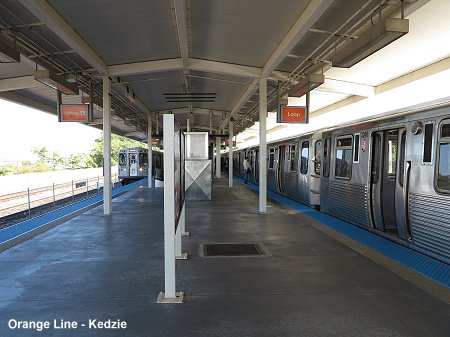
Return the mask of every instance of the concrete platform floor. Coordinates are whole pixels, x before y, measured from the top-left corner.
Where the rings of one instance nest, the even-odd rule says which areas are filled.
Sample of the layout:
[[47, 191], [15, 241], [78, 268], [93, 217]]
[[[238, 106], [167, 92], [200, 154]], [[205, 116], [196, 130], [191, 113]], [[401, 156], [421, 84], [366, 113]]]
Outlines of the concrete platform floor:
[[[114, 200], [112, 216], [104, 216], [100, 206], [51, 230], [0, 254], [0, 336], [108, 336], [152, 337], [161, 336], [342, 336], [448, 337], [450, 333], [450, 305], [426, 292], [316, 229], [309, 218], [300, 216], [269, 202], [268, 214], [257, 213], [258, 196], [239, 182], [230, 191], [225, 180], [215, 180], [213, 187], [213, 201], [191, 202], [187, 204], [186, 227], [192, 236], [183, 238], [183, 252], [189, 253], [189, 259], [177, 261], [177, 291], [186, 292], [184, 304], [156, 304], [156, 298], [164, 286], [163, 239], [163, 189], [137, 188]], [[202, 258], [199, 254], [199, 243], [245, 243], [262, 242], [271, 255], [264, 257], [230, 257]], [[114, 330], [89, 327], [89, 319], [126, 321], [126, 329]], [[19, 322], [49, 322], [49, 329], [10, 329]], [[58, 329], [62, 320], [77, 322], [78, 328]]]

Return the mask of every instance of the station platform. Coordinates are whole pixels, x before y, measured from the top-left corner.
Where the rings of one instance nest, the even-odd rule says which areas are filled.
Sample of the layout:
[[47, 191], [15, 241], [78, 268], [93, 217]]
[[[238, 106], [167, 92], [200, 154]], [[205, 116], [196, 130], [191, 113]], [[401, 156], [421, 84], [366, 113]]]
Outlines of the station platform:
[[[0, 253], [0, 336], [108, 336], [152, 337], [161, 336], [334, 336], [359, 337], [363, 336], [448, 337], [450, 329], [449, 289], [438, 285], [425, 287], [426, 291], [410, 281], [414, 278], [420, 281], [424, 278], [409, 271], [409, 279], [393, 269], [379, 264], [375, 257], [359, 253], [360, 249], [351, 247], [351, 240], [337, 240], [329, 229], [312, 218], [278, 202], [269, 201], [267, 214], [258, 213], [258, 195], [247, 186], [237, 181], [232, 189], [228, 188], [228, 179], [214, 179], [211, 201], [188, 202], [186, 206], [186, 229], [192, 235], [182, 238], [183, 250], [190, 258], [176, 261], [177, 290], [185, 293], [184, 304], [157, 304], [156, 299], [164, 287], [163, 209], [163, 188], [148, 189], [142, 184], [113, 200], [113, 215], [104, 217], [102, 207], [96, 207], [31, 239]], [[267, 256], [204, 257], [201, 246], [214, 243], [260, 243]], [[49, 322], [50, 328], [36, 329], [18, 328], [19, 322]], [[100, 327], [107, 320], [117, 323], [119, 330]]]

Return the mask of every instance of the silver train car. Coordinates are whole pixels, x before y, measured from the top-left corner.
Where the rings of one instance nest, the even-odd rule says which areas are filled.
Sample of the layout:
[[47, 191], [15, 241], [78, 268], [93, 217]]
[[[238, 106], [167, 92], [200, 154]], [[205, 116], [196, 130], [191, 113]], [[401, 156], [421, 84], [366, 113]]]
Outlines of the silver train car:
[[[267, 188], [309, 206], [318, 208], [325, 213], [419, 251], [446, 263], [450, 262], [450, 107], [437, 108], [392, 116], [320, 131], [269, 144], [267, 151]], [[256, 147], [234, 152], [234, 174], [243, 177], [242, 160], [249, 155], [252, 170], [251, 182], [258, 183], [258, 151]]]
[[148, 150], [144, 148], [138, 147], [127, 147], [119, 150], [118, 159], [118, 175], [120, 180], [125, 184], [141, 179], [148, 176]]

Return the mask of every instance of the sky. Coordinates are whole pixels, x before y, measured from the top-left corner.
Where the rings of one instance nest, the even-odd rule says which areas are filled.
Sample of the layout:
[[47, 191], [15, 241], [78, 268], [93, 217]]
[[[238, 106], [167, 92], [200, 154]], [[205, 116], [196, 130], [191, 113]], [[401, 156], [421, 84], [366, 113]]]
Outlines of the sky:
[[101, 135], [101, 130], [78, 123], [61, 123], [57, 121], [57, 116], [52, 114], [0, 99], [0, 165], [8, 164], [26, 160], [33, 161], [35, 157], [31, 150], [35, 147], [46, 147], [50, 152], [57, 151], [63, 156], [73, 154], [81, 154], [88, 153], [93, 146], [95, 139]]

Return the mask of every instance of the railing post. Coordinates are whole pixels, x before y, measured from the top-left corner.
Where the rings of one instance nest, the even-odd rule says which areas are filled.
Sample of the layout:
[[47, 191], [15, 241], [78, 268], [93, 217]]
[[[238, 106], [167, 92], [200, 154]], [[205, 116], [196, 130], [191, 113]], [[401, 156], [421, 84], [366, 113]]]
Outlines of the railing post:
[[55, 200], [56, 202], [55, 197], [55, 183], [53, 183], [53, 207], [56, 208], [56, 205]]
[[74, 190], [73, 179], [72, 182], [72, 202], [74, 202]]
[[97, 194], [99, 194], [100, 186], [100, 179], [98, 175], [97, 186]]
[[27, 192], [28, 202], [28, 216], [32, 215], [31, 214], [31, 207], [30, 194], [30, 190], [28, 187], [28, 194]]

